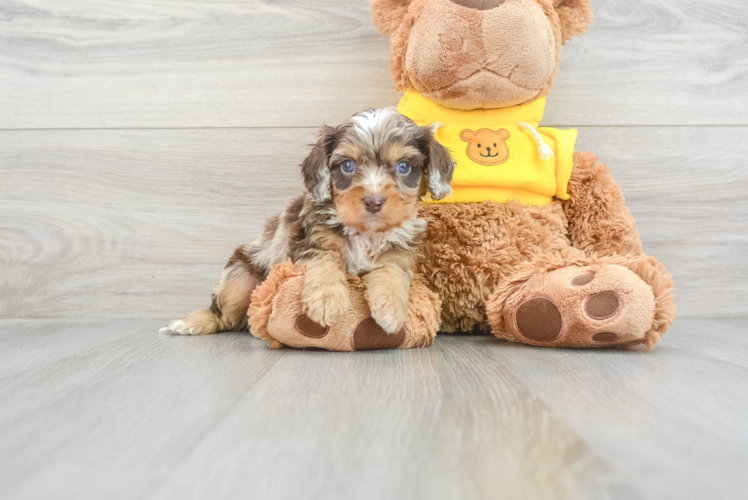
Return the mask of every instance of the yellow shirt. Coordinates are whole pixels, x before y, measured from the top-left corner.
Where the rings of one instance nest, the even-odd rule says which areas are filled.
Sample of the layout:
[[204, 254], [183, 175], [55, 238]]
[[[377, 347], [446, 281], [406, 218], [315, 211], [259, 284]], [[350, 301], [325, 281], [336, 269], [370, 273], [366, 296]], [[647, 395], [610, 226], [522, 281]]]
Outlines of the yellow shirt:
[[[537, 206], [549, 204], [554, 198], [569, 199], [567, 188], [573, 166], [573, 154], [578, 130], [561, 130], [550, 128], [538, 128], [538, 122], [542, 119], [545, 106], [545, 97], [530, 103], [501, 109], [481, 109], [464, 111], [447, 108], [430, 101], [415, 91], [406, 91], [398, 107], [398, 111], [422, 126], [437, 122], [444, 123], [436, 132], [436, 139], [449, 149], [456, 164], [452, 184], [453, 194], [444, 200], [434, 201], [428, 195], [423, 201], [427, 203], [462, 203], [492, 201], [503, 203], [515, 199], [524, 204]], [[528, 129], [519, 126], [520, 121], [535, 127], [546, 145], [555, 153], [550, 159], [542, 160], [538, 152], [539, 142]]]

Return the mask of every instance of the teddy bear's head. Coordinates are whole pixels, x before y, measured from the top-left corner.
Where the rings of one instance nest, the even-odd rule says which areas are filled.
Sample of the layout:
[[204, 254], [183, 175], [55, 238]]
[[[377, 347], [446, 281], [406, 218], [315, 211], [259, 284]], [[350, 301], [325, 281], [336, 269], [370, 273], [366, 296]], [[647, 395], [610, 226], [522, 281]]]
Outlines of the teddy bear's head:
[[380, 32], [391, 37], [391, 69], [399, 90], [414, 90], [444, 106], [458, 109], [499, 108], [520, 104], [546, 95], [552, 86], [556, 74], [561, 45], [573, 36], [584, 32], [592, 20], [591, 0], [371, 0], [372, 17]]

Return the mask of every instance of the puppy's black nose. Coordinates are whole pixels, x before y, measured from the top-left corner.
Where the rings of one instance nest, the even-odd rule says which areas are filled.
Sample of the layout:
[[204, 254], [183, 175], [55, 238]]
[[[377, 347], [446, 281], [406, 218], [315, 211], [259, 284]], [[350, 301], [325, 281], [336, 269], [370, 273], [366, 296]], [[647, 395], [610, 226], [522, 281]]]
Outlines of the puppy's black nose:
[[366, 196], [363, 200], [366, 210], [371, 213], [376, 213], [381, 210], [385, 200], [382, 196]]

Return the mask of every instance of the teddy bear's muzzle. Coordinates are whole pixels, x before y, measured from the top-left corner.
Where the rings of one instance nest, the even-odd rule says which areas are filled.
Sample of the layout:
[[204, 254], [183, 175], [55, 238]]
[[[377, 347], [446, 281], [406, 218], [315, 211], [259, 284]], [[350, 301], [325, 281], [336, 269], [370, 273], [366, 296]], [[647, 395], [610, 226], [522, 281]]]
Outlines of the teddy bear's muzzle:
[[557, 45], [550, 23], [538, 3], [528, 0], [507, 0], [488, 10], [467, 6], [453, 0], [431, 0], [412, 29], [405, 60], [406, 71], [414, 88], [428, 98], [445, 106], [458, 109], [474, 109], [479, 102], [483, 108], [498, 108], [516, 105], [537, 97], [544, 90], [553, 74], [556, 65]]

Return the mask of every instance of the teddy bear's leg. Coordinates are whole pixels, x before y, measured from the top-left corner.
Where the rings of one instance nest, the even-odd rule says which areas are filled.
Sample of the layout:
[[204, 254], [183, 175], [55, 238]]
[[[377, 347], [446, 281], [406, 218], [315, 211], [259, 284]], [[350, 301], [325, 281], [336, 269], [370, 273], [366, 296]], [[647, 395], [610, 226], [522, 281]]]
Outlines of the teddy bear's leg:
[[676, 317], [672, 299], [672, 280], [665, 268], [654, 259], [643, 254], [640, 239], [634, 220], [625, 204], [624, 197], [605, 164], [589, 153], [575, 153], [573, 173], [568, 185], [570, 199], [563, 202], [563, 209], [569, 224], [568, 232], [573, 248], [526, 264], [496, 289], [490, 301], [488, 315], [495, 333], [506, 338], [541, 345], [595, 346], [643, 343], [652, 348]]
[[437, 295], [429, 290], [420, 276], [416, 275], [411, 283], [408, 299], [406, 319], [403, 328], [393, 334], [387, 334], [371, 316], [371, 311], [367, 302], [365, 286], [362, 280], [352, 275], [347, 275], [352, 306], [339, 322], [329, 327], [322, 327], [303, 314], [301, 300], [306, 270], [301, 266], [294, 266], [290, 261], [276, 266], [265, 281], [253, 291], [249, 314], [250, 332], [257, 337], [268, 341], [270, 347], [319, 348], [334, 351], [349, 351], [379, 349], [392, 349], [428, 346], [432, 343], [439, 325], [440, 303]]
[[642, 343], [652, 348], [666, 331], [675, 318], [675, 308], [672, 302], [672, 279], [663, 266], [654, 259], [643, 254], [640, 239], [634, 220], [625, 204], [624, 196], [605, 165], [590, 153], [575, 153], [573, 172], [567, 188], [571, 198], [561, 203], [569, 225], [568, 232], [573, 248], [539, 258], [520, 266], [512, 277], [497, 287], [487, 305], [489, 319], [495, 333], [502, 338], [539, 345], [590, 347], [599, 346], [614, 346]]
[[572, 245], [589, 255], [594, 254], [608, 256], [613, 255], [642, 254], [643, 250], [634, 219], [626, 205], [623, 194], [606, 165], [599, 162], [597, 157], [590, 153], [576, 152], [574, 156], [573, 170], [567, 189], [571, 198], [562, 202], [564, 212], [569, 223], [568, 231]]
[[654, 259], [645, 255], [589, 257], [574, 248], [556, 254], [548, 255], [522, 265], [514, 275], [500, 283], [487, 303], [487, 314], [494, 334], [507, 340], [542, 346], [567, 347], [610, 347], [643, 344], [652, 349], [672, 322], [674, 315], [672, 304], [672, 280], [663, 266]]

